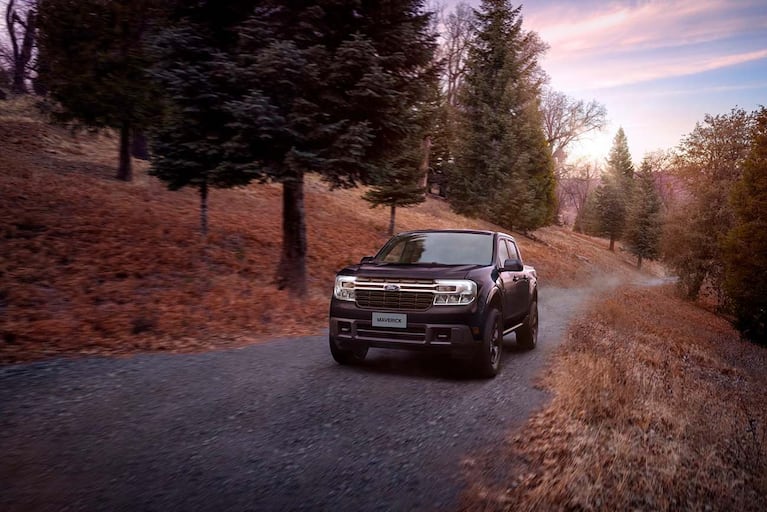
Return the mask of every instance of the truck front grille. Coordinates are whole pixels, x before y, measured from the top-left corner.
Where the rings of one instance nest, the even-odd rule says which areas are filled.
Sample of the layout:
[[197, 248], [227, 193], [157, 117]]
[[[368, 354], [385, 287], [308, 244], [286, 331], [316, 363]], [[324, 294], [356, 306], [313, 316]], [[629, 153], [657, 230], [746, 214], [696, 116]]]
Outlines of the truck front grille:
[[357, 289], [355, 292], [356, 299], [356, 303], [359, 307], [398, 310], [426, 310], [433, 304], [434, 298], [434, 294], [430, 292], [390, 291], [364, 290]]

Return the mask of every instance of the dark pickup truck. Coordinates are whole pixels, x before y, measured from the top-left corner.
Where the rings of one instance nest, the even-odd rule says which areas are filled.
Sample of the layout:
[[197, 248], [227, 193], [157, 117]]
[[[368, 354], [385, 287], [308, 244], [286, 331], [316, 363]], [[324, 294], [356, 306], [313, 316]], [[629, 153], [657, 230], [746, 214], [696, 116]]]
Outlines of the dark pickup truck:
[[537, 276], [533, 267], [524, 265], [513, 236], [500, 232], [465, 230], [427, 230], [401, 233], [389, 240], [375, 257], [364, 257], [360, 264], [345, 268], [337, 274], [330, 309], [329, 342], [332, 357], [341, 364], [351, 364], [363, 361], [370, 347], [430, 351], [444, 353], [469, 362], [481, 377], [494, 377], [500, 368], [503, 335], [515, 332], [518, 345], [530, 350], [536, 346], [538, 329]]

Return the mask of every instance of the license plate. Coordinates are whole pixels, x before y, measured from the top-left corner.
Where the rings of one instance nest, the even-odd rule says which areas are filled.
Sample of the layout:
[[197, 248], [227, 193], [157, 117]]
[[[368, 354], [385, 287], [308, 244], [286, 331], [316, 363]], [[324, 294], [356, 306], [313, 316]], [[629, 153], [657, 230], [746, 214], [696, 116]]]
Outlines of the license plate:
[[372, 326], [377, 327], [407, 328], [407, 314], [383, 313], [373, 313], [372, 318]]

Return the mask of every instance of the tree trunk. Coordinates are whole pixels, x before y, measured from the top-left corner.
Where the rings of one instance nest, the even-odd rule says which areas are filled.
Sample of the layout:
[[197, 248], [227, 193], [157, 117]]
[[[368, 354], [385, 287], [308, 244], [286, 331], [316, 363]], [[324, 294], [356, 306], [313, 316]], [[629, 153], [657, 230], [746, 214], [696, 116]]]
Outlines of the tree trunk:
[[279, 289], [288, 289], [291, 294], [301, 297], [305, 296], [307, 292], [306, 264], [307, 244], [303, 184], [304, 186], [304, 173], [300, 172], [291, 180], [283, 183], [283, 238], [281, 258], [275, 280]]
[[149, 160], [149, 153], [147, 139], [143, 131], [135, 130], [132, 136], [131, 155], [135, 158], [142, 160]]
[[15, 65], [14, 82], [14, 92], [23, 93], [28, 93], [25, 82], [27, 67], [32, 58], [32, 54], [35, 42], [36, 28], [36, 12], [30, 8], [27, 15], [23, 40], [21, 50]]
[[428, 187], [428, 183], [430, 160], [430, 152], [432, 144], [431, 136], [426, 135], [423, 139], [422, 146], [422, 152], [423, 156], [419, 170], [422, 174], [422, 179], [421, 186], [424, 190], [424, 195], [429, 191]]
[[396, 206], [391, 204], [390, 209], [390, 210], [389, 233], [388, 231], [389, 236], [393, 236], [394, 235], [395, 225], [395, 218]]
[[641, 255], [638, 255], [638, 257], [637, 268], [640, 269], [642, 268], [642, 265], [643, 259]]
[[614, 247], [615, 239], [613, 235], [611, 235], [610, 238], [609, 250], [613, 252], [614, 252]]
[[[29, 9], [26, 16], [26, 21], [22, 22], [12, 0], [7, 6], [6, 15], [7, 32], [11, 41], [13, 74], [12, 78], [11, 91], [16, 94], [25, 94], [28, 92], [25, 81], [26, 77], [27, 67], [31, 59], [35, 42], [36, 30], [36, 14], [33, 8]], [[16, 30], [17, 25], [24, 29], [24, 33], [20, 48], [18, 44]]]
[[207, 236], [208, 230], [208, 184], [205, 178], [199, 188], [200, 200], [200, 227], [201, 233], [203, 237]]
[[121, 127], [120, 132], [119, 167], [118, 168], [117, 179], [124, 181], [132, 181], [132, 173], [130, 147], [130, 124], [128, 121], [124, 121]]

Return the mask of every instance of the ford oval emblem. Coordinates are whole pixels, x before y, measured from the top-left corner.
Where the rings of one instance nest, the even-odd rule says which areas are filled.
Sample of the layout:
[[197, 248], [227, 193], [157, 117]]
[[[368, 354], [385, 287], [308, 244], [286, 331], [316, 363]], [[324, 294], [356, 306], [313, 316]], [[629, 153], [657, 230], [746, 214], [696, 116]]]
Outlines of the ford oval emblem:
[[388, 284], [384, 286], [384, 291], [394, 292], [400, 290], [400, 287], [398, 285], [392, 284]]

